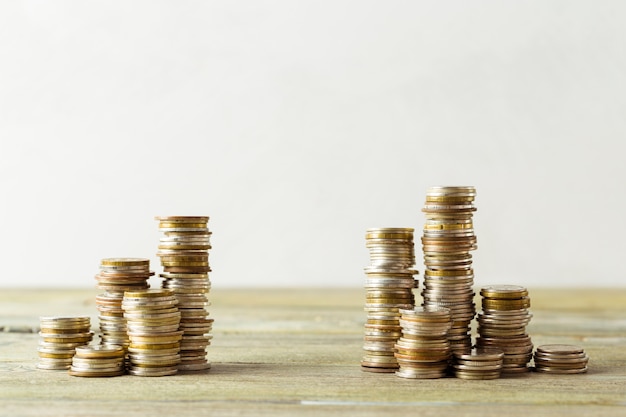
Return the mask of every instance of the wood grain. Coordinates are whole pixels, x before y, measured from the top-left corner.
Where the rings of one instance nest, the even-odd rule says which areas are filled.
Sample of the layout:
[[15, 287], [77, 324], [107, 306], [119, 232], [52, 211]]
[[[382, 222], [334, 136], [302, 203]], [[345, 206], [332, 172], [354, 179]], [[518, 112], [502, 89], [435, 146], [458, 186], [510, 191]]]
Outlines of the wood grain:
[[[528, 329], [535, 345], [550, 343], [572, 343], [582, 345], [590, 357], [589, 372], [583, 375], [557, 376], [534, 373], [491, 381], [466, 381], [450, 378], [435, 380], [406, 380], [390, 375], [364, 373], [359, 368], [365, 315], [362, 309], [364, 294], [363, 289], [222, 289], [213, 287], [211, 315], [215, 320], [213, 345], [207, 351], [213, 367], [208, 373], [179, 375], [162, 378], [123, 377], [92, 379], [71, 377], [64, 372], [36, 371], [38, 335], [33, 333], [0, 332], [0, 415], [25, 416], [113, 416], [166, 415], [328, 415], [397, 415], [418, 414], [422, 416], [446, 415], [491, 416], [513, 415], [626, 416], [626, 289], [563, 290], [559, 289], [531, 289], [533, 319]], [[92, 327], [97, 328], [96, 290], [2, 290], [0, 294], [0, 326], [37, 326], [39, 315], [86, 314], [92, 316]]]

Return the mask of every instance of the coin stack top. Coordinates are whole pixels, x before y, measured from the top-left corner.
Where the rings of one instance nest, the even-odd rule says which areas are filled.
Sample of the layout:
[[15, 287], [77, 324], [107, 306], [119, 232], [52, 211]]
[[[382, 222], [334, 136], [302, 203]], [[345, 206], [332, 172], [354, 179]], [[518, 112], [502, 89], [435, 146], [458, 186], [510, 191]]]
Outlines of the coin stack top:
[[212, 332], [213, 319], [208, 317], [209, 313], [206, 307], [210, 305], [207, 295], [212, 287], [209, 278], [210, 267], [208, 251], [211, 247], [210, 238], [212, 233], [208, 229], [209, 216], [165, 216], [156, 218], [159, 222], [159, 230], [161, 234], [158, 255], [164, 270], [160, 277], [164, 279], [162, 287], [171, 290], [179, 301], [178, 308], [181, 314], [180, 329], [183, 333], [180, 348], [181, 361], [178, 367], [179, 371], [200, 371], [210, 369], [211, 364], [206, 357], [206, 350], [212, 338]]
[[76, 348], [76, 352], [73, 358], [69, 374], [73, 376], [84, 377], [107, 377], [124, 375], [125, 367], [124, 361], [125, 357], [125, 351], [123, 347], [111, 345], [101, 346], [81, 346]]
[[400, 324], [402, 328], [402, 336], [395, 344], [395, 356], [399, 365], [399, 370], [395, 372], [398, 377], [416, 379], [429, 379], [445, 377], [451, 352], [447, 334], [451, 327], [451, 319], [450, 310], [446, 308], [438, 308], [416, 307], [410, 310], [401, 309]]
[[87, 344], [92, 340], [93, 334], [90, 330], [90, 317], [76, 317], [52, 316], [50, 317], [40, 317], [40, 338], [38, 350], [39, 360], [36, 368], [46, 370], [66, 370], [70, 368], [76, 347]]
[[578, 374], [587, 372], [587, 366], [589, 358], [582, 347], [564, 344], [548, 344], [537, 347], [534, 356], [535, 370], [538, 372], [556, 374]]
[[101, 336], [101, 344], [106, 345], [121, 346], [126, 349], [129, 344], [126, 323], [121, 305], [125, 291], [135, 291], [149, 288], [148, 279], [154, 273], [149, 270], [149, 258], [106, 258], [101, 260], [100, 267], [100, 272], [96, 275], [97, 287], [106, 291], [96, 297], [96, 304], [99, 311], [99, 317]]
[[171, 291], [164, 289], [149, 289], [136, 291], [127, 291], [124, 296], [122, 306], [127, 323], [130, 344], [128, 348], [130, 364], [129, 371], [132, 375], [145, 376], [160, 376], [173, 375], [177, 373], [180, 360], [180, 342], [183, 332], [178, 330], [180, 322], [180, 314], [177, 307], [178, 301]]
[[528, 309], [530, 305], [530, 300], [527, 289], [523, 286], [511, 285], [490, 285], [482, 288], [480, 292], [482, 299], [482, 311], [478, 315], [478, 332], [479, 336], [476, 340], [477, 347], [496, 347], [502, 350], [504, 354], [502, 373], [506, 374], [523, 373], [529, 371], [528, 364], [532, 357], [533, 344], [531, 338], [526, 332], [526, 327], [530, 321], [532, 315]]
[[477, 248], [473, 225], [473, 213], [476, 209], [473, 204], [476, 194], [475, 188], [470, 186], [434, 186], [427, 189], [426, 201], [422, 210], [425, 214], [426, 220], [424, 227], [422, 241], [425, 264], [423, 298], [423, 307], [445, 307], [450, 309], [452, 318], [452, 327], [447, 334], [453, 351], [466, 352], [471, 346], [470, 324], [475, 314], [473, 283], [474, 273], [472, 266], [472, 255], [469, 253]]
[[502, 350], [494, 348], [478, 348], [463, 352], [454, 352], [454, 363], [453, 367], [456, 378], [475, 380], [496, 379], [500, 377], [503, 362], [504, 354]]
[[364, 354], [361, 364], [362, 370], [370, 372], [394, 372], [399, 367], [398, 362], [394, 355], [394, 345], [401, 335], [400, 316], [399, 308], [411, 309], [414, 305], [413, 289], [418, 284], [414, 277], [417, 272], [414, 268], [415, 261], [413, 236], [414, 228], [371, 228], [366, 231], [366, 245], [370, 253], [370, 265], [365, 268], [366, 279], [365, 283], [367, 320], [365, 325]]

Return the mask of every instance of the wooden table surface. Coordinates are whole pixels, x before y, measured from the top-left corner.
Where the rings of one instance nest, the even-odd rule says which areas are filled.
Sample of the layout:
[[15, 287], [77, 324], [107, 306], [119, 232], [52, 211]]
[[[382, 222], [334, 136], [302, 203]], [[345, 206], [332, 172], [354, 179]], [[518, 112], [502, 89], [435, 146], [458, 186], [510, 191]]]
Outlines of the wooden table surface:
[[486, 416], [540, 415], [561, 416], [626, 416], [626, 289], [567, 290], [563, 289], [530, 289], [533, 317], [528, 329], [535, 346], [550, 343], [568, 343], [582, 345], [590, 357], [589, 373], [581, 375], [548, 375], [534, 373], [488, 381], [468, 381], [451, 378], [432, 380], [407, 380], [392, 375], [361, 372], [360, 365], [364, 318], [364, 289], [222, 289], [213, 287], [209, 311], [215, 320], [213, 344], [207, 350], [213, 369], [205, 373], [156, 378], [125, 376], [113, 378], [76, 378], [65, 372], [36, 371], [38, 334], [25, 332], [37, 327], [39, 315], [91, 315], [94, 330], [98, 325], [95, 297], [97, 290], [0, 290], [0, 416], [80, 416], [199, 415], [329, 415], [355, 415]]

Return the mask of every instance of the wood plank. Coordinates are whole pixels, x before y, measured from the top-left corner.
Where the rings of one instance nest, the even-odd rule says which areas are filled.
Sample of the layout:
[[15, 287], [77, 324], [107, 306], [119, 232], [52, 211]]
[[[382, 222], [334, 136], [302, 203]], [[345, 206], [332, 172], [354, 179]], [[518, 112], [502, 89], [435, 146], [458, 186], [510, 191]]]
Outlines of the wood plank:
[[[131, 416], [165, 412], [180, 415], [404, 415], [411, 413], [427, 416], [452, 414], [494, 416], [506, 413], [541, 415], [595, 415], [620, 416], [626, 414], [626, 289], [601, 289], [579, 290], [543, 289], [531, 290], [533, 319], [528, 329], [536, 345], [547, 343], [573, 343], [583, 345], [591, 358], [588, 374], [567, 376], [533, 374], [490, 381], [466, 381], [450, 378], [435, 380], [406, 380], [390, 375], [364, 373], [359, 368], [365, 315], [362, 309], [364, 294], [363, 289], [213, 289], [211, 296], [213, 304], [209, 309], [215, 320], [213, 345], [207, 351], [213, 366], [209, 373], [179, 375], [163, 378], [124, 377], [93, 379], [71, 377], [65, 373], [37, 371], [37, 334], [0, 332], [0, 415], [118, 415]], [[39, 315], [71, 314], [92, 316], [93, 328], [98, 326], [94, 299], [97, 290], [4, 290], [0, 290], [0, 326], [37, 326]]]

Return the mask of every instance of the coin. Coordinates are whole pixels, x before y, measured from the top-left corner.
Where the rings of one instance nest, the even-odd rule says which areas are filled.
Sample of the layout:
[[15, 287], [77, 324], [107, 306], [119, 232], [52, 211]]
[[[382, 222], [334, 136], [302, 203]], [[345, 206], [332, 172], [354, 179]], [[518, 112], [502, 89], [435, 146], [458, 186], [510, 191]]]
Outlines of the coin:
[[478, 314], [478, 332], [479, 336], [476, 340], [476, 346], [482, 346], [497, 347], [504, 351], [502, 372], [506, 374], [528, 372], [528, 364], [531, 359], [533, 346], [531, 339], [526, 333], [526, 328], [532, 316], [528, 309], [530, 302], [527, 288], [518, 285], [500, 284], [486, 286], [480, 289], [483, 310]]
[[89, 343], [94, 335], [90, 330], [90, 317], [50, 316], [44, 316], [40, 318], [40, 340], [38, 344], [38, 352], [39, 360], [37, 366], [38, 369], [49, 370], [68, 370], [72, 362], [76, 347]]
[[162, 287], [171, 290], [178, 302], [178, 308], [181, 313], [179, 327], [182, 332], [182, 337], [180, 341], [180, 358], [179, 369], [190, 371], [196, 370], [200, 371], [210, 369], [210, 364], [206, 359], [206, 348], [210, 343], [210, 339], [207, 335], [212, 329], [213, 319], [197, 321], [197, 317], [205, 317], [209, 314], [206, 309], [210, 304], [206, 295], [210, 292], [211, 286], [208, 273], [210, 270], [208, 251], [211, 247], [210, 238], [212, 234], [207, 227], [209, 216], [167, 216], [155, 218], [159, 221], [160, 237], [157, 256], [159, 256], [164, 272], [159, 275], [163, 280]]
[[534, 356], [535, 370], [539, 372], [558, 374], [575, 374], [587, 372], [587, 367], [589, 359], [582, 347], [573, 345], [561, 344], [548, 344], [537, 347]]
[[139, 376], [152, 377], [156, 377], [169, 376], [174, 375], [178, 373], [178, 366], [171, 366], [150, 368], [146, 367], [137, 367], [131, 366], [128, 372], [132, 375]]
[[394, 354], [394, 343], [401, 336], [398, 309], [403, 308], [413, 308], [415, 299], [412, 289], [417, 286], [417, 281], [413, 278], [417, 271], [413, 269], [415, 261], [413, 234], [414, 228], [395, 228], [371, 228], [366, 230], [365, 239], [365, 245], [369, 252], [370, 264], [364, 268], [366, 276], [365, 286], [365, 309], [367, 316], [363, 348], [365, 355], [361, 362], [362, 370], [372, 372], [381, 372], [393, 371], [399, 367]]
[[476, 208], [472, 205], [476, 194], [474, 187], [436, 186], [427, 188], [426, 201], [422, 210], [426, 218], [421, 239], [425, 266], [424, 277], [423, 306], [430, 307], [440, 306], [450, 308], [452, 326], [448, 332], [448, 339], [454, 351], [464, 350], [471, 345], [469, 326], [475, 314], [474, 305], [472, 255], [469, 253], [477, 248], [477, 239], [474, 233], [472, 216]]

